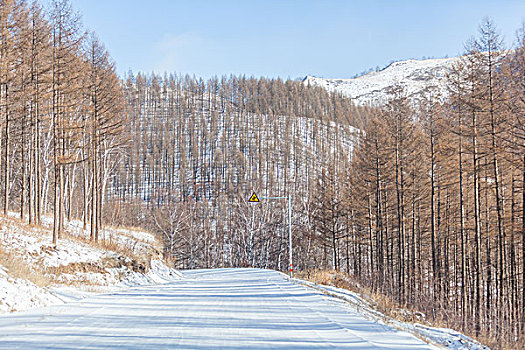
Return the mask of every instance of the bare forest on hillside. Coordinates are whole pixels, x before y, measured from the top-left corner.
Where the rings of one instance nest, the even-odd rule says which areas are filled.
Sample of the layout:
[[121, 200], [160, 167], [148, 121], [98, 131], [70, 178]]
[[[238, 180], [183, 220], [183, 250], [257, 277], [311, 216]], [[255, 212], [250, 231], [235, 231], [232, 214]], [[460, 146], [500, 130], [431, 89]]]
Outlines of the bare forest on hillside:
[[383, 106], [356, 107], [349, 98], [298, 81], [237, 76], [226, 76], [205, 80], [189, 76], [130, 73], [120, 80], [112, 60], [94, 33], [84, 33], [79, 18], [67, 1], [57, 0], [46, 10], [34, 2], [10, 0], [0, 3], [0, 207], [4, 216], [14, 211], [31, 224], [40, 225], [46, 215], [53, 216], [53, 242], [59, 246], [66, 222], [78, 218], [95, 242], [103, 225], [143, 226], [163, 238], [165, 254], [179, 268], [254, 266], [285, 271], [288, 266], [286, 201], [246, 202], [254, 190], [260, 196], [291, 196], [294, 265], [298, 270], [333, 269], [347, 273], [354, 282], [395, 299], [399, 306], [424, 312], [428, 319], [464, 331], [496, 346], [525, 343], [525, 44], [522, 32], [515, 49], [505, 49], [491, 20], [483, 20], [477, 38], [468, 42], [466, 52], [448, 73], [446, 97], [423, 91], [416, 100], [393, 86], [389, 102]]
[[75, 14], [67, 1], [55, 1], [47, 12], [35, 2], [29, 3], [19, 0], [3, 1], [0, 7], [0, 105], [1, 139], [0, 156], [2, 205], [3, 214], [7, 215], [9, 210], [19, 210], [21, 218], [27, 218], [29, 223], [40, 224], [43, 215], [53, 214], [53, 242], [57, 242], [63, 231], [65, 220], [82, 217], [86, 228], [90, 222], [92, 239], [98, 240], [98, 228], [101, 224], [104, 182], [108, 180], [111, 163], [117, 160], [115, 154], [122, 144], [121, 131], [125, 119], [122, 88], [113, 63], [104, 47], [94, 35], [82, 32], [79, 15]]

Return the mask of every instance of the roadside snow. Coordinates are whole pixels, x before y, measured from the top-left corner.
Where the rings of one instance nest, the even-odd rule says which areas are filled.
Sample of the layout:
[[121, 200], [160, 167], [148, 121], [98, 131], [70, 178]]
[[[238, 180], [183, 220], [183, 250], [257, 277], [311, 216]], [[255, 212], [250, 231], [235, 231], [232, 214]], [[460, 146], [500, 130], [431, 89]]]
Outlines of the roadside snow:
[[461, 350], [489, 350], [489, 348], [480, 344], [474, 340], [452, 329], [426, 326], [418, 323], [403, 322], [390, 318], [378, 311], [373, 309], [367, 301], [357, 293], [344, 289], [331, 286], [317, 284], [303, 280], [297, 279], [291, 279], [296, 283], [301, 284], [320, 291], [328, 295], [347, 302], [363, 315], [378, 322], [389, 325], [401, 330], [407, 331], [435, 344], [448, 349]]
[[42, 307], [47, 305], [60, 303], [61, 299], [49, 291], [37, 286], [29, 281], [23, 279], [13, 278], [9, 277], [6, 269], [0, 265], [0, 313], [24, 310], [31, 308]]
[[182, 278], [182, 276], [180, 272], [172, 268], [169, 268], [165, 263], [160, 260], [156, 259], [151, 259], [151, 267], [149, 271], [145, 274], [134, 272], [127, 274], [126, 278], [121, 281], [121, 284], [128, 287], [141, 285], [160, 284], [171, 282]]

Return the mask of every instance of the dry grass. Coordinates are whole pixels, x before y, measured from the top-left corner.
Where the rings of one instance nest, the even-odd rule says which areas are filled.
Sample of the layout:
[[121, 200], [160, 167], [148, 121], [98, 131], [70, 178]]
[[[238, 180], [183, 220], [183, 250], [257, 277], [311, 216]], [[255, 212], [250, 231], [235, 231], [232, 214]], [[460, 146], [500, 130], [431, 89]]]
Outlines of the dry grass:
[[[296, 277], [315, 283], [320, 284], [328, 285], [344, 289], [360, 294], [372, 307], [385, 315], [400, 321], [411, 322], [415, 321], [422, 322], [421, 313], [416, 311], [408, 310], [400, 305], [392, 298], [384, 294], [374, 292], [369, 288], [365, 287], [358, 283], [345, 273], [329, 270], [308, 270], [299, 272]], [[410, 312], [401, 312], [401, 310], [406, 310]]]
[[143, 254], [137, 254], [131, 246], [124, 246], [112, 241], [104, 241], [100, 240], [96, 242], [89, 239], [89, 237], [72, 235], [66, 233], [66, 236], [69, 240], [81, 243], [104, 250], [113, 252], [123, 257], [127, 257], [132, 263], [126, 263], [124, 259], [118, 259], [121, 261], [120, 265], [114, 266], [110, 261], [106, 261], [110, 264], [104, 267], [119, 267], [124, 265], [130, 267], [137, 272], [147, 272], [151, 266], [149, 265], [153, 254], [159, 252], [153, 251], [149, 254], [141, 253]]
[[108, 231], [107, 233], [111, 239], [112, 234], [109, 230], [118, 231], [124, 231], [124, 236], [125, 236], [131, 239], [137, 239], [133, 236], [133, 232], [134, 233], [140, 234], [144, 232], [149, 233], [154, 240], [155, 241], [146, 241], [138, 239], [137, 242], [138, 242], [153, 246], [151, 247], [158, 250], [162, 248], [163, 244], [158, 238], [156, 234], [151, 233], [147, 231], [142, 227], [136, 226], [124, 226], [104, 225], [104, 229]]
[[[69, 286], [74, 286], [97, 285], [85, 278], [79, 279], [78, 273], [86, 273], [90, 272], [97, 273], [105, 273], [104, 268], [95, 263], [71, 263], [67, 265], [63, 265], [56, 267], [50, 267], [44, 268], [37, 264], [32, 264], [20, 258], [20, 253], [15, 251], [10, 251], [2, 250], [0, 253], [0, 264], [6, 268], [9, 276], [15, 278], [27, 280], [40, 287], [47, 287], [58, 284]], [[77, 280], [59, 280], [60, 276], [64, 274], [69, 274], [77, 276]], [[42, 249], [49, 250], [55, 249], [53, 247], [43, 246]]]
[[491, 335], [483, 334], [476, 338], [480, 343], [487, 345], [490, 349], [515, 350], [520, 350], [524, 349], [524, 345], [516, 343], [502, 342], [497, 339], [493, 336]]
[[29, 266], [27, 262], [23, 260], [15, 253], [2, 249], [0, 252], [0, 265], [1, 265], [8, 269], [8, 273], [11, 277], [28, 280], [36, 285], [41, 287], [45, 287], [51, 285], [53, 281], [46, 273], [42, 268], [35, 266]]

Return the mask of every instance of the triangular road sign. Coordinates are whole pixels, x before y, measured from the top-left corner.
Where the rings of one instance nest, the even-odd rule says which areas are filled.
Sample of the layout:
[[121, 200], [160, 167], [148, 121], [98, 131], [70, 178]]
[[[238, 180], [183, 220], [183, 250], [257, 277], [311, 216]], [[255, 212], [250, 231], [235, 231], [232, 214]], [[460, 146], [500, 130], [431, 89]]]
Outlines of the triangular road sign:
[[257, 196], [255, 192], [251, 195], [251, 196], [249, 200], [247, 201], [252, 202], [259, 202], [259, 198]]

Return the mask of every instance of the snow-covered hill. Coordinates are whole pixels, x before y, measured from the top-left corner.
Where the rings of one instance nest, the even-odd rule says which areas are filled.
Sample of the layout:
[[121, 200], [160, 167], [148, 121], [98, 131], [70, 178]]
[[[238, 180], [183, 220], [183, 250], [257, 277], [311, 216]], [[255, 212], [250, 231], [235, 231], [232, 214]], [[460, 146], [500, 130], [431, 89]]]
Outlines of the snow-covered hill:
[[430, 90], [435, 94], [446, 95], [446, 89], [445, 84], [447, 72], [450, 68], [459, 58], [450, 58], [418, 60], [411, 60], [394, 62], [384, 69], [377, 72], [372, 72], [356, 78], [348, 79], [327, 79], [308, 76], [304, 79], [304, 84], [323, 87], [329, 91], [339, 92], [353, 99], [357, 105], [379, 105], [384, 103], [388, 98], [392, 87], [399, 85], [405, 89], [406, 95], [415, 99], [422, 90]]

